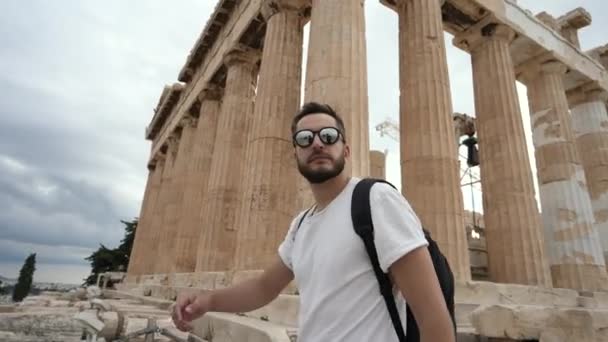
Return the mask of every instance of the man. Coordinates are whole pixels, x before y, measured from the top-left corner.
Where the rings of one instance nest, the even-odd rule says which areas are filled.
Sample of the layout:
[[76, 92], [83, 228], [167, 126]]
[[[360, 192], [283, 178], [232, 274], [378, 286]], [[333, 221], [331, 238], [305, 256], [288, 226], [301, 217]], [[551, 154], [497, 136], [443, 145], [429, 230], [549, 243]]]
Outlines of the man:
[[[291, 128], [298, 170], [310, 183], [315, 202], [311, 210], [302, 213], [293, 220], [285, 238], [279, 247], [276, 260], [258, 277], [225, 289], [179, 296], [173, 311], [173, 321], [179, 329], [185, 331], [191, 329], [190, 322], [208, 312], [246, 312], [255, 310], [271, 302], [294, 279], [299, 290], [300, 300], [298, 342], [355, 341], [398, 341], [371, 265], [361, 240], [354, 231], [350, 213], [352, 191], [359, 180], [344, 173], [345, 162], [350, 158], [350, 149], [345, 138], [346, 133], [342, 119], [327, 105], [307, 103], [294, 118]], [[417, 321], [423, 342], [455, 341], [453, 327], [428, 250], [420, 222], [403, 196], [389, 185], [378, 183], [372, 187], [370, 198], [375, 242], [381, 267], [389, 273], [396, 286], [394, 290], [400, 315], [405, 328], [406, 299]]]

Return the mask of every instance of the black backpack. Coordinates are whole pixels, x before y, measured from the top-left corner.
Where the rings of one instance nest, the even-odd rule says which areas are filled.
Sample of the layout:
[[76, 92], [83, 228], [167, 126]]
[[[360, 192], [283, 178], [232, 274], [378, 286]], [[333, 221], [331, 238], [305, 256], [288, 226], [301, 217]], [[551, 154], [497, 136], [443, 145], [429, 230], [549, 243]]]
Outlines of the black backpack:
[[[391, 183], [380, 179], [364, 178], [357, 184], [353, 192], [351, 208], [351, 215], [355, 232], [360, 236], [364, 244], [379, 284], [380, 292], [384, 299], [395, 330], [400, 342], [419, 342], [420, 338], [418, 326], [408, 304], [407, 307], [407, 336], [405, 335], [396, 305], [392, 290], [393, 286], [388, 274], [383, 272], [379, 264], [378, 257], [374, 241], [374, 229], [371, 215], [370, 198], [370, 191], [373, 184], [380, 182], [385, 183], [396, 189]], [[422, 229], [429, 244], [428, 248], [452, 322], [455, 334], [456, 330], [454, 307], [454, 277], [447, 260], [440, 250], [437, 244], [431, 237], [427, 229]], [[308, 212], [307, 210], [300, 220], [297, 229], [301, 225]]]

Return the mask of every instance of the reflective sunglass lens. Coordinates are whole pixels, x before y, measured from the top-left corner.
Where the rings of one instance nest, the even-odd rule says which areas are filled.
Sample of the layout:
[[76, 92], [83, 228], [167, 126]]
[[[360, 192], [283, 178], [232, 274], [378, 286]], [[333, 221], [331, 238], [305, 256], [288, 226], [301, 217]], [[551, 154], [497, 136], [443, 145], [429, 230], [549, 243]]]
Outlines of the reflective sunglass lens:
[[339, 137], [339, 132], [335, 129], [331, 128], [327, 128], [320, 131], [319, 134], [321, 141], [326, 144], [332, 144], [336, 143]]
[[297, 133], [295, 138], [296, 142], [299, 146], [305, 147], [308, 146], [312, 143], [313, 139], [314, 136], [312, 132], [308, 131], [302, 131]]

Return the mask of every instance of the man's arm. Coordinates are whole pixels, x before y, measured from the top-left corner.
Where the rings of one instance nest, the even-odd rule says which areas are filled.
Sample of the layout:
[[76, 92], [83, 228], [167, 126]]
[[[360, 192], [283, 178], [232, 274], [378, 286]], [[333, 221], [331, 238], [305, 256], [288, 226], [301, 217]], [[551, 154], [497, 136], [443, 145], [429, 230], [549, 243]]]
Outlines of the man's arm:
[[292, 272], [283, 262], [279, 256], [260, 276], [247, 280], [224, 289], [209, 291], [205, 291], [194, 294], [185, 294], [178, 296], [172, 315], [174, 323], [180, 330], [187, 331], [191, 329], [190, 322], [202, 316], [208, 312], [228, 312], [232, 313], [253, 311], [267, 304], [276, 298], [294, 277]]
[[420, 247], [405, 255], [392, 264], [389, 270], [391, 276], [403, 295], [411, 309], [418, 325], [422, 342], [441, 341], [449, 342], [455, 340], [452, 322], [434, 269], [430, 255], [426, 247]]

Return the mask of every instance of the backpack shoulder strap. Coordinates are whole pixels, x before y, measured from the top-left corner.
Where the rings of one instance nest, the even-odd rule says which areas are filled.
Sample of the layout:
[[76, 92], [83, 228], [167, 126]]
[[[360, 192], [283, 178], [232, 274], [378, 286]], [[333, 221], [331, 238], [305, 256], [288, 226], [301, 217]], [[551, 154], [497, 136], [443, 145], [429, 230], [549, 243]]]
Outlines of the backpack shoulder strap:
[[371, 187], [378, 182], [382, 182], [390, 185], [395, 188], [393, 185], [383, 180], [368, 178], [364, 178], [355, 187], [352, 198], [351, 207], [351, 215], [355, 232], [361, 237], [370, 260], [379, 285], [380, 292], [384, 299], [392, 322], [400, 342], [406, 341], [404, 330], [396, 305], [392, 290], [392, 284], [388, 274], [384, 273], [380, 267], [377, 252], [374, 241], [374, 229], [371, 215], [370, 196]]
[[307, 209], [299, 219], [297, 226], [295, 227], [295, 231], [293, 235], [293, 239], [295, 242], [295, 238], [299, 229], [303, 222], [306, 217], [310, 211], [314, 207], [310, 207], [312, 208]]

